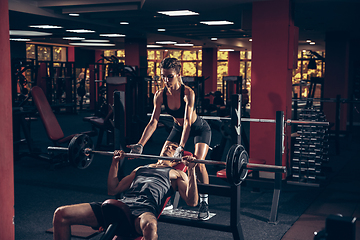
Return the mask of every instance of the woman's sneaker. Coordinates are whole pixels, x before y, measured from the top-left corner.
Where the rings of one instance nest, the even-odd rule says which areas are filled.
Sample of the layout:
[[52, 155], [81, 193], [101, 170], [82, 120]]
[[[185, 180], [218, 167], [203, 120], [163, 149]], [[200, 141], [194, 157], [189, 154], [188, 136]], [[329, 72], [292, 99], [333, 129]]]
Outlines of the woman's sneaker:
[[198, 219], [201, 220], [208, 220], [210, 217], [209, 208], [208, 210], [208, 205], [205, 201], [201, 201], [203, 202], [200, 202], [199, 208]]

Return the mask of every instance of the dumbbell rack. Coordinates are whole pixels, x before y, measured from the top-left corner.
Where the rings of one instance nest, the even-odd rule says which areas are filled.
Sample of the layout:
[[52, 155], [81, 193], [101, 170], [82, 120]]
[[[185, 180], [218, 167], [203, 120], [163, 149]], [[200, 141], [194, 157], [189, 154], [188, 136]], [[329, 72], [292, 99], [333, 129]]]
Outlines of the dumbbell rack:
[[[323, 175], [322, 168], [323, 163], [328, 161], [329, 137], [328, 126], [310, 125], [298, 125], [297, 134], [293, 148], [292, 167], [292, 181], [304, 184], [319, 186], [319, 183]], [[326, 118], [323, 112], [315, 108], [305, 108], [299, 115], [299, 120], [321, 122], [325, 122]]]

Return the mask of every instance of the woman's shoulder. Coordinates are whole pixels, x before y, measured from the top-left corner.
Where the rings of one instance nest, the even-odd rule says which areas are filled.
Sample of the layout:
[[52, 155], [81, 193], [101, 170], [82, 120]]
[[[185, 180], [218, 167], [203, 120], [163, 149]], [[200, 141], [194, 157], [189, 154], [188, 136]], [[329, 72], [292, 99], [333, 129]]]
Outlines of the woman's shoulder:
[[184, 85], [184, 93], [185, 95], [190, 94], [194, 94], [194, 92], [192, 88], [184, 84], [183, 87]]
[[165, 88], [160, 88], [162, 89], [157, 90], [155, 94], [155, 97], [158, 97], [163, 95], [164, 89]]

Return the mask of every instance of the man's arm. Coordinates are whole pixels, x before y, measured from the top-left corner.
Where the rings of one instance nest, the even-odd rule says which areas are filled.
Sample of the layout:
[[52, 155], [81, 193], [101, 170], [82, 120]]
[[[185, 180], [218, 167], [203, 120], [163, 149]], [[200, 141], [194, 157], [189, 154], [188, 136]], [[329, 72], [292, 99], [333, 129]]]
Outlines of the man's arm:
[[[185, 201], [189, 206], [196, 206], [198, 203], [198, 192], [196, 176], [195, 169], [196, 164], [190, 163], [192, 164], [187, 164], [188, 168], [188, 175], [182, 171], [178, 171], [180, 176], [177, 180], [178, 192], [179, 190], [180, 195]], [[189, 156], [184, 157], [189, 159]]]
[[137, 169], [133, 170], [130, 174], [126, 176], [120, 181], [118, 179], [118, 175], [117, 177], [119, 165], [119, 161], [124, 158], [124, 153], [125, 152], [116, 150], [115, 152], [114, 150], [114, 155], [109, 171], [107, 184], [108, 188], [108, 194], [113, 196], [126, 190], [129, 188], [135, 176], [136, 171]]

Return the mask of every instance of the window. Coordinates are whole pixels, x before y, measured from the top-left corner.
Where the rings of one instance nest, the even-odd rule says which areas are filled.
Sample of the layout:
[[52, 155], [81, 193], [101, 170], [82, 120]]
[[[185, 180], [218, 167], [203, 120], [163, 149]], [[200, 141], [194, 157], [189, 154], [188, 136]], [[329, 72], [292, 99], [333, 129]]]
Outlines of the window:
[[[297, 68], [298, 69], [294, 70], [292, 81], [293, 87], [293, 94], [297, 94], [297, 98], [304, 98], [308, 97], [309, 91], [309, 87], [312, 77], [318, 77], [322, 78], [324, 76], [325, 68], [325, 62], [322, 60], [314, 56], [311, 52], [307, 51], [298, 51], [298, 61]], [[314, 98], [321, 98], [321, 86], [317, 83]], [[316, 65], [316, 69], [308, 69], [308, 65], [311, 58], [315, 58]], [[321, 51], [316, 51], [317, 54], [324, 58], [325, 58], [325, 52]]]

